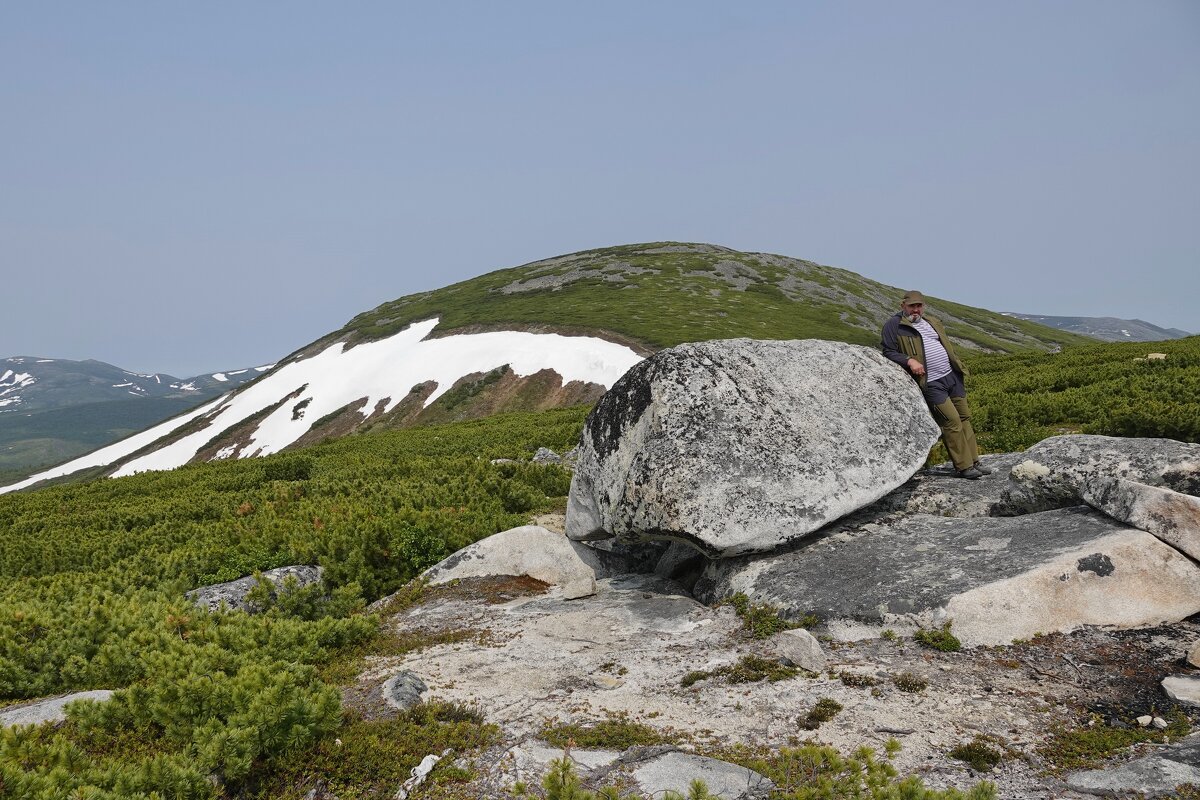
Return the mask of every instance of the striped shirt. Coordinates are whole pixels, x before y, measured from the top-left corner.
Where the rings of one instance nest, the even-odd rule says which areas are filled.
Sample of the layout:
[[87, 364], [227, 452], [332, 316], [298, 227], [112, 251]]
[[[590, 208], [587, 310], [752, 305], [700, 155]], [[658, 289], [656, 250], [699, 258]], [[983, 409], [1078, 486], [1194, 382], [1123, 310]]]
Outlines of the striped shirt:
[[913, 323], [913, 327], [919, 332], [923, 340], [925, 357], [926, 381], [936, 380], [952, 372], [947, 352], [934, 329], [927, 321], [922, 318]]

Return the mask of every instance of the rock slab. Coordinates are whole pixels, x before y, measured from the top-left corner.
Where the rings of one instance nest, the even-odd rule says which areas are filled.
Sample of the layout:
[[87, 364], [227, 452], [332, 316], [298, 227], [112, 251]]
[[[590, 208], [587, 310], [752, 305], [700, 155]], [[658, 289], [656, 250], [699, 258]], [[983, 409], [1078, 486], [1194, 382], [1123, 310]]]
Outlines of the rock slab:
[[1189, 444], [1168, 439], [1111, 437], [1088, 435], [1066, 435], [1047, 438], [1026, 451], [1024, 460], [1012, 467], [1009, 478], [1010, 483], [999, 499], [994, 512], [1003, 515], [1016, 515], [1075, 505], [1081, 502], [1083, 489], [1089, 481], [1117, 478], [1191, 495], [1200, 495], [1200, 444]]
[[1140, 626], [1182, 620], [1200, 611], [1200, 566], [1146, 532], [1129, 528], [1084, 505], [1010, 518], [948, 518], [920, 515], [865, 525], [858, 531], [844, 531], [805, 543], [788, 552], [723, 560], [710, 564], [693, 590], [698, 600], [712, 604], [739, 592], [776, 607], [791, 620], [812, 613], [824, 621], [847, 620], [889, 627], [938, 626], [952, 620], [954, 634], [966, 644], [995, 645], [1029, 638], [1036, 632], [1070, 631], [1084, 625]]
[[60, 722], [66, 719], [66, 704], [79, 700], [89, 700], [97, 702], [104, 702], [114, 694], [111, 690], [93, 690], [70, 694], [37, 702], [0, 710], [0, 728], [11, 727], [19, 725], [37, 725], [49, 722]]
[[776, 341], [739, 339], [686, 344], [660, 352], [632, 368], [603, 396], [586, 420], [568, 503], [566, 531], [570, 539], [667, 539], [686, 542], [712, 557], [766, 551], [806, 535], [898, 488], [921, 467], [939, 434], [917, 386], [906, 373], [876, 351], [860, 346], [818, 340]]
[[1200, 560], [1200, 497], [1120, 478], [1099, 478], [1086, 481], [1081, 488], [1081, 495], [1084, 501], [1115, 519], [1150, 533], [1194, 559]]
[[[187, 597], [198, 605], [205, 607], [212, 611], [219, 610], [223, 603], [227, 611], [245, 611], [252, 612], [256, 610], [247, 601], [247, 596], [258, 584], [258, 579], [252, 575], [228, 582], [198, 588], [186, 593]], [[321, 582], [322, 568], [318, 566], [304, 565], [293, 565], [263, 571], [260, 576], [277, 587], [282, 586], [287, 578], [293, 578], [298, 588]]]
[[1163, 689], [1171, 699], [1179, 703], [1196, 707], [1200, 707], [1200, 677], [1196, 677], [1184, 675], [1173, 675], [1165, 678], [1162, 682]]
[[775, 785], [765, 776], [741, 766], [676, 750], [653, 758], [640, 764], [631, 771], [631, 778], [645, 796], [659, 797], [668, 791], [674, 791], [686, 797], [693, 781], [699, 780], [704, 782], [710, 794], [723, 800], [748, 800], [767, 797]]

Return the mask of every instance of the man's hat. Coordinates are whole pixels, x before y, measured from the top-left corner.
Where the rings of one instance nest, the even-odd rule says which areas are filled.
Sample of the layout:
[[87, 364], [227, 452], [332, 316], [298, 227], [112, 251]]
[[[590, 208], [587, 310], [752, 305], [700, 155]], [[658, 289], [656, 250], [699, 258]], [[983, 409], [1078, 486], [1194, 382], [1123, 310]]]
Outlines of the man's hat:
[[908, 305], [918, 303], [925, 304], [925, 299], [922, 293], [916, 290], [909, 290], [902, 296], [902, 303]]

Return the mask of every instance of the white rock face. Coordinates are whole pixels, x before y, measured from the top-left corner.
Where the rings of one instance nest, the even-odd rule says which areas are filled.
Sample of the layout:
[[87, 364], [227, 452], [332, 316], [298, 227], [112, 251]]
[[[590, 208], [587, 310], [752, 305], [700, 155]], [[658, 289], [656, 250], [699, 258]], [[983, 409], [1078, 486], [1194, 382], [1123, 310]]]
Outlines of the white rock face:
[[563, 535], [535, 525], [528, 525], [498, 533], [464, 548], [426, 571], [422, 577], [432, 585], [446, 583], [454, 579], [500, 575], [528, 576], [552, 585], [561, 586], [567, 599], [587, 596], [596, 593], [596, 572], [603, 569], [597, 555], [588, 548], [570, 541]]
[[1200, 612], [1200, 568], [1177, 551], [1144, 532], [1130, 529], [1090, 543], [1086, 548], [1057, 555], [1044, 564], [1026, 572], [955, 595], [945, 606], [945, 617], [952, 620], [954, 634], [965, 643], [975, 645], [999, 645], [1030, 638], [1037, 632], [1070, 631], [1085, 625], [1100, 625], [1124, 628], [1146, 626], [1179, 620]]
[[1091, 506], [1122, 522], [1148, 532], [1193, 558], [1200, 561], [1200, 497], [1119, 478], [1100, 478], [1086, 481], [1081, 488], [1081, 497]]
[[816, 340], [776, 341], [737, 339], [687, 344], [661, 352], [630, 369], [598, 403], [585, 424], [568, 504], [566, 532], [573, 539], [670, 539], [687, 542], [715, 557], [766, 550], [799, 538], [875, 500], [905, 482], [923, 463], [939, 434], [917, 386], [906, 373], [876, 351], [860, 346]]

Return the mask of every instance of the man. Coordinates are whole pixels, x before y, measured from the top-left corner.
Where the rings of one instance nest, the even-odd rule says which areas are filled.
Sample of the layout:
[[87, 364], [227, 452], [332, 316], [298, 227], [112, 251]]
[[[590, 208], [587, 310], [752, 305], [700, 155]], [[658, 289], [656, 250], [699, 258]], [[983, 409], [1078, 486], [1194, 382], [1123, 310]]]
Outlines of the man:
[[885, 356], [906, 368], [918, 383], [934, 418], [941, 429], [942, 436], [959, 477], [974, 480], [992, 472], [980, 463], [975, 434], [971, 422], [964, 381], [967, 371], [955, 354], [951, 343], [938, 320], [925, 316], [925, 302], [922, 292], [911, 290], [905, 293], [901, 301], [901, 311], [889, 318], [882, 329], [882, 349]]

